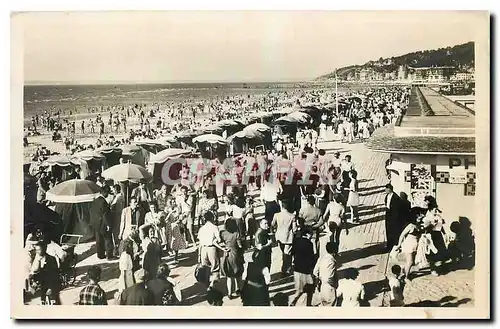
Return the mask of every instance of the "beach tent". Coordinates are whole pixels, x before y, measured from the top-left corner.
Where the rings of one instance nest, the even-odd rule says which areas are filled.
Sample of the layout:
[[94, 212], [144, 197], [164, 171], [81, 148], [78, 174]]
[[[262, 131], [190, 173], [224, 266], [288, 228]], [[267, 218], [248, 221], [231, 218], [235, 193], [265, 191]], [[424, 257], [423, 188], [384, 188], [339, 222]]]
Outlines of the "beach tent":
[[[164, 168], [166, 162], [170, 160], [189, 157], [193, 154], [190, 150], [174, 148], [170, 148], [172, 149], [167, 149], [156, 154], [151, 156], [148, 166], [149, 171], [153, 173], [153, 183], [154, 187], [159, 187], [166, 183], [162, 177], [165, 173], [163, 172]], [[183, 162], [174, 162], [169, 166], [169, 170], [168, 177], [173, 180], [179, 179], [178, 174], [182, 167]]]
[[192, 142], [195, 144], [200, 144], [204, 143], [211, 144], [217, 144], [224, 145], [226, 144], [226, 140], [221, 136], [214, 134], [204, 134], [193, 138]]
[[321, 116], [325, 113], [329, 113], [332, 111], [322, 108], [320, 108], [316, 106], [309, 106], [307, 107], [301, 108], [300, 111], [301, 112], [305, 113], [311, 116], [313, 120], [313, 125], [317, 127], [321, 124]]
[[150, 139], [143, 139], [139, 140], [134, 140], [133, 144], [141, 147], [153, 154], [155, 154], [167, 148], [167, 147], [158, 141]]
[[123, 158], [125, 162], [129, 161], [133, 163], [144, 167], [149, 160], [150, 154], [150, 152], [139, 146], [135, 145], [129, 145], [128, 144], [120, 146], [122, 150], [122, 158]]
[[106, 169], [120, 163], [119, 160], [121, 158], [122, 154], [122, 149], [118, 147], [106, 146], [104, 146], [100, 148], [95, 151], [97, 152], [105, 157], [104, 165], [104, 169]]
[[195, 131], [184, 131], [186, 132], [182, 132], [177, 136], [177, 140], [181, 143], [182, 148], [186, 148], [188, 146], [194, 146], [194, 143], [192, 142], [193, 138], [200, 135], [202, 133]]
[[156, 142], [162, 145], [166, 148], [181, 148], [181, 144], [174, 135], [165, 135], [153, 140]]
[[215, 125], [223, 130], [222, 131], [226, 130], [228, 135], [233, 134], [237, 132], [242, 130], [245, 126], [245, 124], [238, 120], [228, 119], [229, 120], [224, 120], [220, 121]]
[[193, 138], [192, 142], [196, 145], [203, 158], [213, 159], [217, 158], [221, 159], [225, 159], [228, 145], [226, 140], [221, 136], [213, 134], [204, 134]]
[[[90, 223], [90, 211], [92, 202], [86, 202], [84, 203], [55, 203], [55, 212], [60, 216], [62, 225], [62, 232], [69, 234], [82, 235], [80, 242], [86, 242], [94, 240], [94, 233]], [[71, 238], [67, 243], [74, 243]]]
[[249, 125], [243, 129], [246, 131], [250, 131], [255, 130], [260, 132], [264, 132], [271, 131], [271, 127], [270, 127], [267, 125], [260, 123], [256, 123]]
[[294, 125], [292, 126], [303, 125], [309, 123], [312, 118], [309, 114], [297, 111], [284, 116], [277, 119], [272, 122], [276, 125]]
[[63, 181], [68, 179], [71, 174], [73, 173], [75, 164], [71, 162], [71, 158], [66, 155], [53, 155], [48, 158], [44, 161], [43, 166], [48, 166], [51, 172], [52, 176], [59, 179]]
[[245, 129], [232, 135], [227, 139], [228, 144], [233, 145], [233, 153], [242, 153], [246, 152], [250, 148], [254, 148], [259, 145], [263, 145], [268, 148], [271, 146], [271, 130], [264, 131], [260, 131], [256, 129]]
[[85, 150], [74, 154], [71, 159], [72, 163], [80, 166], [82, 179], [83, 179], [94, 173], [98, 172], [102, 172], [104, 165], [106, 159], [105, 156], [98, 152], [91, 150]]
[[271, 112], [267, 112], [263, 111], [255, 114], [250, 117], [249, 124], [258, 123], [268, 124], [272, 122], [273, 118], [273, 113]]
[[64, 231], [64, 227], [61, 216], [44, 205], [36, 202], [36, 200], [26, 198], [24, 201], [24, 207], [23, 211], [24, 217], [24, 240], [26, 240], [27, 235], [31, 232], [33, 232], [38, 229], [47, 234], [49, 238], [59, 243], [60, 236]]

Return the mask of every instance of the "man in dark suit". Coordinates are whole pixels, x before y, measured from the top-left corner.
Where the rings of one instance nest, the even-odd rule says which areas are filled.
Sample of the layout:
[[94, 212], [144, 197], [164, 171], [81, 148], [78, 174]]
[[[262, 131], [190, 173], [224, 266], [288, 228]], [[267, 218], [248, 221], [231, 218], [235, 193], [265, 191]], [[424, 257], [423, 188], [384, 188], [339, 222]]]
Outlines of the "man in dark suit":
[[106, 199], [110, 192], [110, 187], [105, 185], [101, 189], [101, 194], [93, 202], [91, 208], [91, 224], [94, 230], [96, 240], [97, 258], [102, 259], [106, 258], [110, 260], [114, 259], [113, 255], [112, 220], [109, 205]]
[[400, 231], [401, 223], [400, 225], [401, 218], [400, 220], [401, 201], [398, 195], [393, 191], [393, 187], [390, 183], [385, 186], [385, 191], [386, 195], [384, 200], [384, 204], [386, 208], [385, 220], [385, 224], [387, 240], [387, 249], [390, 251], [394, 245], [398, 243]]

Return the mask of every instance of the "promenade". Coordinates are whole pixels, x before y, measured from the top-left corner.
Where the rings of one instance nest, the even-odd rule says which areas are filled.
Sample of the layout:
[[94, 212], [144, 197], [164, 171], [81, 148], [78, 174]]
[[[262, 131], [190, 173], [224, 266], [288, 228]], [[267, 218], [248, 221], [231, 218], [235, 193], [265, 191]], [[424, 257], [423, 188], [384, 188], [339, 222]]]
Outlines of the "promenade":
[[[389, 261], [385, 246], [384, 207], [384, 186], [387, 182], [385, 164], [388, 154], [369, 151], [363, 143], [344, 144], [336, 141], [330, 141], [319, 144], [329, 153], [337, 151], [343, 156], [350, 154], [359, 174], [360, 192], [360, 224], [350, 226], [348, 235], [343, 231], [341, 237], [340, 253], [341, 271], [348, 267], [356, 267], [360, 273], [358, 280], [364, 284], [366, 295], [366, 306], [388, 306], [388, 295], [385, 288], [385, 277]], [[456, 271], [440, 277], [423, 276], [416, 279], [405, 289], [405, 299], [416, 306], [425, 305], [461, 304], [472, 305], [474, 271]], [[119, 272], [117, 261], [98, 260], [95, 253], [95, 247], [93, 243], [78, 245], [79, 261], [77, 268], [77, 278], [74, 284], [61, 292], [62, 304], [77, 304], [79, 292], [85, 283], [85, 274], [90, 265], [100, 265], [103, 271], [100, 285], [107, 292], [108, 304], [114, 304], [114, 296], [117, 291]], [[172, 268], [171, 275], [178, 283], [182, 291], [183, 305], [207, 305], [204, 286], [196, 282], [194, 273], [197, 262], [197, 252], [195, 246], [182, 251], [179, 256], [180, 263], [174, 267], [171, 256], [163, 258]], [[295, 291], [292, 277], [280, 278], [278, 274], [281, 264], [281, 253], [278, 247], [273, 247], [272, 257], [270, 293], [271, 297], [280, 291], [288, 296], [290, 302]], [[241, 306], [241, 299], [230, 300], [224, 296], [224, 306]], [[324, 252], [328, 233], [322, 233], [320, 241], [320, 252]], [[216, 286], [219, 290], [226, 292], [224, 277]], [[257, 218], [263, 217], [263, 206], [256, 208]], [[305, 295], [298, 301], [297, 306], [306, 306]], [[319, 305], [318, 294], [314, 294], [313, 305]], [[39, 298], [31, 300], [30, 304], [39, 303]], [[247, 252], [244, 258], [249, 259], [251, 252]]]

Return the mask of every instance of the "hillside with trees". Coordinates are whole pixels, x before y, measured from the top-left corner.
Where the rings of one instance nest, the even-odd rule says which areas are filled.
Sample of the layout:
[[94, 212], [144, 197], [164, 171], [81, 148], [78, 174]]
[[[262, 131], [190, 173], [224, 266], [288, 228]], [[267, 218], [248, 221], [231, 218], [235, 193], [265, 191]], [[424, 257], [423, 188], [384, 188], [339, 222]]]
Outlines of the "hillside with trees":
[[[377, 72], [384, 73], [397, 72], [399, 66], [419, 67], [440, 66], [452, 66], [465, 71], [474, 67], [474, 42], [468, 42], [468, 43], [431, 50], [418, 51], [395, 57], [385, 58], [381, 58], [367, 62], [363, 65], [352, 65], [340, 68], [336, 71], [339, 79], [346, 79], [350, 73], [358, 73], [364, 69], [369, 69]], [[335, 71], [319, 77], [318, 80], [331, 79], [335, 79]]]

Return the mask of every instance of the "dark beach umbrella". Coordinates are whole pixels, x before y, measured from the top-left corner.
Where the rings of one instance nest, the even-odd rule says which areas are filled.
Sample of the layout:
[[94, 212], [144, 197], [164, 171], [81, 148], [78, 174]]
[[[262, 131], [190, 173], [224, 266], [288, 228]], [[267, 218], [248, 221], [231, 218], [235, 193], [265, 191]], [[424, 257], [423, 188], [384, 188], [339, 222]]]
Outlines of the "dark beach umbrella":
[[297, 124], [299, 123], [304, 124], [310, 121], [311, 117], [311, 116], [306, 113], [300, 112], [293, 112], [283, 117], [279, 118], [274, 121], [274, 123], [281, 124]]
[[192, 139], [195, 137], [200, 135], [200, 133], [195, 131], [187, 131], [183, 132], [178, 135], [177, 136], [177, 140], [180, 141], [180, 142], [188, 145], [192, 145]]
[[228, 137], [227, 142], [230, 143], [235, 139], [264, 139], [265, 136], [264, 133], [257, 130], [245, 130], [245, 129], [232, 135]]

